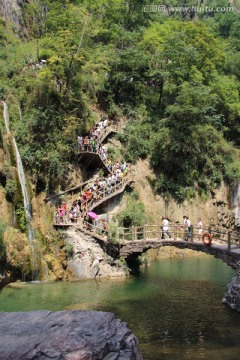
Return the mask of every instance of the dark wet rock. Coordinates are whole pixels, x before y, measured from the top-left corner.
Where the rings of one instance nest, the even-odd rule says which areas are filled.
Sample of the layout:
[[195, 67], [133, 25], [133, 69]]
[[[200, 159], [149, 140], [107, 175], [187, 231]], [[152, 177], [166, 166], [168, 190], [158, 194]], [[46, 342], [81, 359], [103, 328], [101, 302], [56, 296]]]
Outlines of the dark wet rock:
[[240, 261], [238, 261], [236, 265], [236, 274], [237, 274], [228, 285], [227, 290], [222, 300], [222, 303], [226, 304], [233, 310], [240, 312]]
[[3, 360], [46, 360], [50, 359], [83, 360], [142, 360], [142, 356], [139, 352], [137, 345], [137, 339], [129, 329], [125, 323], [115, 318], [114, 314], [110, 313], [94, 311], [62, 311], [58, 312], [40, 311], [35, 311], [31, 312], [14, 312], [12, 313], [0, 312], [0, 359]]

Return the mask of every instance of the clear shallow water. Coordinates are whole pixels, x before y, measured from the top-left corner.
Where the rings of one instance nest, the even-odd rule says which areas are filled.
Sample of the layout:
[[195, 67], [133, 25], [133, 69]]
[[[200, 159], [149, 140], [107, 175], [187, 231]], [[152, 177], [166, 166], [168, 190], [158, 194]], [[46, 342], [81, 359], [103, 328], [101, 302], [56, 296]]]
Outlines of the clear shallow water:
[[221, 261], [212, 257], [206, 258], [199, 257], [185, 259], [159, 260], [153, 263], [137, 278], [132, 278], [125, 281], [113, 280], [50, 283], [46, 284], [25, 284], [20, 289], [6, 288], [0, 293], [0, 311], [23, 311], [45, 309], [53, 311], [67, 309], [98, 310], [115, 312], [116, 316], [126, 322], [138, 338], [144, 360], [183, 360], [187, 359], [240, 360], [240, 314], [232, 311], [226, 306], [222, 305], [221, 301], [227, 285], [235, 274], [233, 270]]

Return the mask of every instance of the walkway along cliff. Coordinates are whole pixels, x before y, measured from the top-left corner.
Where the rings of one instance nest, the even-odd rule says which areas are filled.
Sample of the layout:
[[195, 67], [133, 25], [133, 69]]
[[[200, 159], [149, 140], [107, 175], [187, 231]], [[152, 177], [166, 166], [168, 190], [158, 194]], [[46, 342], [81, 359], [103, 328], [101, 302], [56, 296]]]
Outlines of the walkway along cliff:
[[[98, 169], [101, 175], [97, 174], [89, 178], [81, 185], [66, 190], [57, 195], [50, 196], [44, 200], [50, 205], [65, 204], [64, 216], [58, 213], [59, 207], [55, 210], [54, 227], [67, 230], [65, 241], [66, 247], [73, 247], [72, 255], [68, 260], [67, 270], [70, 274], [71, 278], [94, 278], [98, 276], [105, 277], [125, 277], [128, 273], [127, 267], [118, 260], [118, 254], [117, 245], [107, 241], [106, 233], [103, 222], [98, 226], [88, 223], [85, 218], [89, 212], [96, 211], [99, 213], [101, 207], [108, 203], [114, 198], [124, 193], [125, 189], [134, 183], [134, 172], [125, 162], [123, 165], [125, 171], [120, 171], [121, 166], [113, 164], [107, 154], [107, 145], [102, 143], [107, 139], [110, 134], [121, 132], [123, 127], [117, 124], [110, 124], [107, 128], [102, 128], [97, 137], [95, 137], [93, 143], [88, 140], [88, 136], [85, 137], [87, 143], [82, 143], [78, 144], [79, 161], [84, 164], [85, 170]], [[79, 202], [85, 192], [90, 195], [81, 201], [81, 208], [76, 216], [72, 216], [71, 208], [73, 203]], [[93, 261], [89, 258], [89, 248], [92, 252]], [[91, 192], [97, 182], [97, 191]], [[103, 179], [105, 179], [105, 185], [99, 186]], [[101, 213], [102, 217], [108, 216]], [[74, 223], [74, 227], [68, 226]], [[108, 268], [111, 263], [111, 269]]]

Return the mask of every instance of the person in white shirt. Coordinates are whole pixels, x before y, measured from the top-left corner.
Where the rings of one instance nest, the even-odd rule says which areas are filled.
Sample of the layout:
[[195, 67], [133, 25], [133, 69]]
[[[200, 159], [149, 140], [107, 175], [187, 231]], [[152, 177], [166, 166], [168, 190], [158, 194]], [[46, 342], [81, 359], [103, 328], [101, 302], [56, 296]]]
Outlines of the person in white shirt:
[[169, 238], [171, 238], [171, 234], [169, 232], [169, 222], [167, 218], [168, 217], [163, 216], [162, 219], [162, 239], [166, 238], [165, 237], [165, 233], [168, 237]]
[[201, 220], [201, 218], [198, 219], [197, 230], [198, 228], [199, 242], [201, 240], [201, 236], [203, 231], [203, 224]]
[[116, 181], [116, 177], [113, 173], [111, 179], [111, 185], [114, 186]]
[[109, 174], [107, 178], [108, 185], [110, 186], [112, 182], [112, 178], [110, 174]]
[[103, 127], [103, 121], [101, 120], [98, 125], [98, 128], [101, 130]]
[[106, 128], [108, 123], [108, 119], [106, 119], [108, 118], [104, 119], [103, 124], [104, 128]]
[[121, 167], [122, 171], [124, 171], [126, 167], [127, 166], [125, 160]]
[[189, 218], [189, 217], [184, 215], [183, 217], [185, 229], [185, 240], [188, 241], [191, 236], [191, 222]]

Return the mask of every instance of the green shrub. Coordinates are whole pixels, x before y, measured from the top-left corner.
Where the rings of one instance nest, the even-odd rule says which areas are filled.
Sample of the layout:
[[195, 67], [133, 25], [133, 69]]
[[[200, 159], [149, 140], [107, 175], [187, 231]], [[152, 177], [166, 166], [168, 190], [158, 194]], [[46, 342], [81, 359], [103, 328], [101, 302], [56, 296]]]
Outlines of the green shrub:
[[16, 211], [16, 218], [17, 224], [21, 232], [25, 232], [27, 227], [27, 223], [25, 211], [23, 204], [22, 206], [20, 205], [21, 206], [17, 205], [19, 206]]
[[5, 188], [6, 192], [6, 196], [8, 201], [13, 201], [15, 195], [17, 191], [17, 182], [15, 180], [11, 179], [7, 179]]
[[119, 228], [119, 224], [115, 222], [110, 222], [108, 225], [108, 241], [111, 243], [117, 243], [119, 239], [119, 233], [120, 229]]
[[136, 122], [132, 122], [126, 126], [125, 133], [120, 139], [124, 145], [123, 157], [129, 162], [135, 163], [138, 158], [145, 158], [149, 154], [150, 148], [150, 135], [151, 129], [150, 124], [145, 124]]
[[63, 248], [66, 253], [68, 258], [72, 258], [74, 254], [74, 248], [72, 244], [68, 243], [66, 243], [64, 247], [65, 248]]
[[127, 196], [127, 204], [125, 208], [118, 215], [119, 224], [125, 227], [136, 226], [144, 225], [148, 221], [148, 217], [145, 211], [145, 208], [143, 203], [142, 203], [138, 200], [136, 200], [136, 192], [134, 192], [134, 193]]

